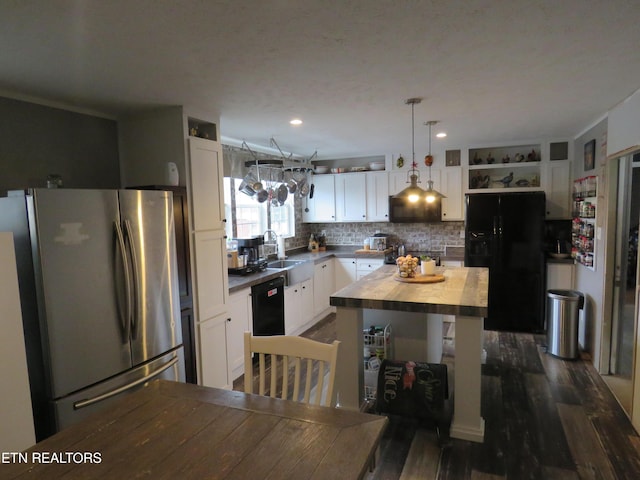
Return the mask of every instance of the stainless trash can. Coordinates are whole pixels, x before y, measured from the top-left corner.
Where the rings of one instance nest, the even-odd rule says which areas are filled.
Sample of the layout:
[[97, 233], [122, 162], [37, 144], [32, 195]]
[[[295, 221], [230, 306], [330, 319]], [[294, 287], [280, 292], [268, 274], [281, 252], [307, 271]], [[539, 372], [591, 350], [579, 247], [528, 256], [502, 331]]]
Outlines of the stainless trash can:
[[580, 292], [569, 290], [549, 290], [547, 293], [547, 341], [548, 345], [547, 349], [548, 353], [561, 358], [568, 359], [574, 359], [578, 357], [579, 353], [578, 338], [579, 316], [579, 311], [584, 307], [584, 295]]

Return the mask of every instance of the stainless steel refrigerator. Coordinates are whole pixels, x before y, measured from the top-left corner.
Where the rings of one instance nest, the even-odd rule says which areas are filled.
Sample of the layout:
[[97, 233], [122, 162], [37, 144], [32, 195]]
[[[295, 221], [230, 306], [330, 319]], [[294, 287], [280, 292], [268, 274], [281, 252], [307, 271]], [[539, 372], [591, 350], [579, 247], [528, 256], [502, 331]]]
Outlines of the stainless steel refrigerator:
[[537, 332], [544, 332], [545, 259], [544, 246], [545, 192], [512, 192], [466, 194], [465, 251], [465, 267], [489, 267], [489, 312], [485, 322], [485, 329], [494, 330]]
[[9, 196], [0, 199], [0, 230], [14, 233], [22, 311], [36, 435], [39, 440], [83, 418], [117, 398], [157, 378], [184, 381], [184, 363], [181, 334], [179, 296], [171, 193], [160, 191], [59, 189], [33, 189], [25, 192], [10, 192]]

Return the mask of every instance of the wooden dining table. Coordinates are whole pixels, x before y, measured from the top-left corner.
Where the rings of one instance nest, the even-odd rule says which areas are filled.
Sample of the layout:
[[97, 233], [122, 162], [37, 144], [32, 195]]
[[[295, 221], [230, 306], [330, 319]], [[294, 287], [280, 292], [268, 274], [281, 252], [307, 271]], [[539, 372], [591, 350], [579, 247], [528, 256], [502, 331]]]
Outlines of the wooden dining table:
[[254, 395], [163, 380], [156, 380], [143, 389], [125, 397], [107, 409], [38, 443], [26, 451], [12, 454], [3, 451], [0, 466], [0, 479], [144, 478], [161, 479], [313, 479], [360, 479], [367, 473], [388, 421], [386, 417]]

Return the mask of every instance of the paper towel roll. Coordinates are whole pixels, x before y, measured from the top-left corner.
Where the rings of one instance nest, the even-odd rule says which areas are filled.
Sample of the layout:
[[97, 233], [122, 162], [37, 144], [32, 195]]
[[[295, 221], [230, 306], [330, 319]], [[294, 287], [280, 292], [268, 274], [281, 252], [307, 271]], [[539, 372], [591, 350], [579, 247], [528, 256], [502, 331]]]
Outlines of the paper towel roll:
[[284, 259], [285, 257], [285, 244], [284, 237], [278, 235], [277, 240], [277, 244], [278, 258], [280, 259]]

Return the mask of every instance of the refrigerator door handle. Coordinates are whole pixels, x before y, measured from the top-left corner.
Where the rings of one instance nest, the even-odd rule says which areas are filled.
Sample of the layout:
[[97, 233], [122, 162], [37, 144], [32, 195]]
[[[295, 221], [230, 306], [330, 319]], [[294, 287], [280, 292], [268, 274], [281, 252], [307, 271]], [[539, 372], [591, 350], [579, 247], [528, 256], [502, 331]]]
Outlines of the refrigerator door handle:
[[[121, 260], [123, 264], [123, 272], [125, 288], [125, 312], [123, 313], [119, 295], [116, 295], [118, 307], [118, 312], [121, 321], [124, 340], [124, 343], [128, 343], [131, 332], [131, 324], [130, 320], [131, 316], [131, 282], [128, 261], [126, 254], [126, 249], [124, 237], [122, 230], [118, 221], [114, 221], [114, 228], [118, 244]], [[117, 291], [119, 291], [118, 278], [120, 277], [116, 276], [116, 284]]]
[[173, 359], [168, 362], [149, 374], [130, 383], [101, 394], [94, 397], [74, 402], [73, 406], [74, 410], [80, 409], [94, 404], [107, 399], [137, 386], [148, 381], [154, 377], [160, 374], [174, 365], [179, 361], [179, 357], [177, 354]]
[[133, 277], [133, 296], [134, 302], [133, 311], [131, 317], [131, 329], [132, 339], [136, 340], [138, 331], [138, 322], [140, 315], [139, 315], [141, 306], [140, 289], [140, 275], [136, 250], [131, 222], [125, 218], [124, 223], [125, 231], [127, 236], [131, 258]]

